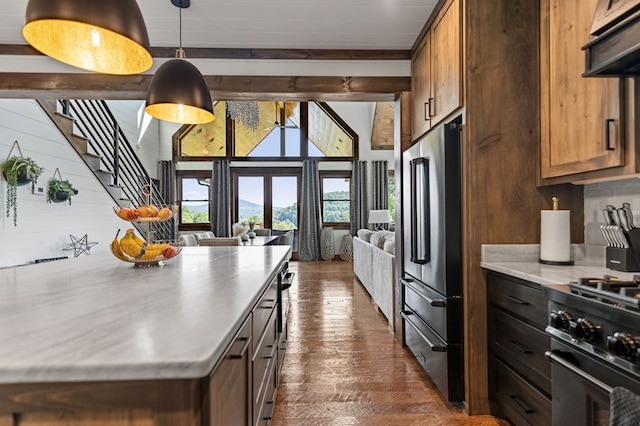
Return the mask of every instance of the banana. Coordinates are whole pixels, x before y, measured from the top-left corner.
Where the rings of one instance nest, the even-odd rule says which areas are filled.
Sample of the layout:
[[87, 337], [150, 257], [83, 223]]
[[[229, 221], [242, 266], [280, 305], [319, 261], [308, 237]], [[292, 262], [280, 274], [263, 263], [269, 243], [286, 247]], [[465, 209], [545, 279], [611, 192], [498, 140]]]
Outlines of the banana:
[[124, 261], [128, 261], [128, 260], [123, 253], [120, 246], [118, 239], [118, 235], [120, 231], [121, 230], [118, 230], [112, 242], [110, 247], [113, 254], [119, 259]]
[[143, 256], [145, 252], [145, 242], [135, 235], [134, 229], [130, 228], [126, 232], [125, 236], [123, 236], [119, 243], [121, 250], [127, 255], [133, 258], [139, 258]]
[[142, 260], [153, 260], [157, 257], [161, 255], [163, 251], [167, 249], [170, 245], [166, 243], [151, 243], [146, 245], [145, 252], [140, 258]]

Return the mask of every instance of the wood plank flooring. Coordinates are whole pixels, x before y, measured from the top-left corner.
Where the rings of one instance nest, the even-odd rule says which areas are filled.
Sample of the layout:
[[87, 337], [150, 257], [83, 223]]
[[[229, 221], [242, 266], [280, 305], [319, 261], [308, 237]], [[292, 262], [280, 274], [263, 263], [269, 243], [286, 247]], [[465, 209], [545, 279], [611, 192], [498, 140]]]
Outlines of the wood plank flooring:
[[408, 352], [395, 338], [383, 315], [377, 311], [370, 298], [353, 273], [351, 262], [332, 261], [328, 262], [290, 262], [290, 269], [298, 274], [290, 291], [289, 331], [287, 349], [272, 422], [272, 426], [293, 425], [433, 425], [455, 426], [459, 425], [490, 426], [508, 424], [489, 416], [469, 417], [458, 408], [454, 408], [444, 403], [427, 376]]

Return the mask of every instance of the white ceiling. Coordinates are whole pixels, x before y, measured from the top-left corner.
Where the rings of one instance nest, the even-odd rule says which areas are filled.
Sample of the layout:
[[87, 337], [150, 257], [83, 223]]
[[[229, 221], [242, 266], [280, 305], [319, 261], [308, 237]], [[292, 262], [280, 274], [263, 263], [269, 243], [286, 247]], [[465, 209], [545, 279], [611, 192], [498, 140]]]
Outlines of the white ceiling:
[[[182, 33], [183, 47], [237, 48], [328, 49], [372, 49], [405, 50], [410, 49], [438, 0], [191, 0], [191, 7], [182, 11], [183, 28]], [[170, 0], [137, 0], [146, 23], [152, 47], [177, 47], [179, 42], [179, 9], [172, 5]], [[4, 4], [0, 17], [0, 44], [26, 44], [21, 34], [27, 0], [15, 0]]]

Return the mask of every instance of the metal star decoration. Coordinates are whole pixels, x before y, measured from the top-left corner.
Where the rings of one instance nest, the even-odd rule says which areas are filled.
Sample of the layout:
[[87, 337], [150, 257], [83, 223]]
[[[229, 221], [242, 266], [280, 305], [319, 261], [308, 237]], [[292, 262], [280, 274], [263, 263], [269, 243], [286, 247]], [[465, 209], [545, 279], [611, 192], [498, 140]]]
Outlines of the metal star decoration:
[[82, 254], [90, 255], [90, 248], [98, 244], [98, 242], [92, 242], [88, 241], [88, 234], [86, 234], [80, 238], [74, 236], [70, 234], [71, 243], [65, 246], [62, 250], [74, 250], [74, 257], [77, 257]]

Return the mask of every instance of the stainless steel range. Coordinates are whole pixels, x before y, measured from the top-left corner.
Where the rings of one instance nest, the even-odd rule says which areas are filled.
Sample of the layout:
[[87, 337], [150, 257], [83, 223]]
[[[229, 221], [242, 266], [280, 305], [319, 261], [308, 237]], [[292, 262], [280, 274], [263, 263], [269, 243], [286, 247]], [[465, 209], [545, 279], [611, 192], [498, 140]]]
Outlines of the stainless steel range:
[[[614, 388], [622, 387], [640, 396], [640, 276], [636, 276], [632, 281], [620, 281], [612, 277], [606, 276], [602, 278], [584, 278], [565, 286], [551, 286], [549, 293], [549, 324], [545, 331], [552, 336], [551, 350], [546, 354], [552, 364], [552, 417], [554, 425], [608, 425], [611, 417], [610, 395]], [[614, 417], [622, 414], [614, 412]]]

